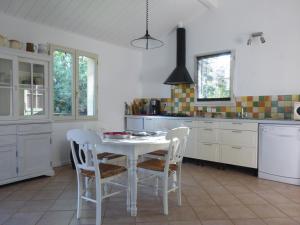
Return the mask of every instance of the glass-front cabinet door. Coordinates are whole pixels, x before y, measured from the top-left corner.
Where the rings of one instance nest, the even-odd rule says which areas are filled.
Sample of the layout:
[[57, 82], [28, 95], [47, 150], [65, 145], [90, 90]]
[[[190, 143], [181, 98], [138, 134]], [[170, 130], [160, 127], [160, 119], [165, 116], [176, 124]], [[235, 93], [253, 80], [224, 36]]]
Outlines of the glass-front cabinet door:
[[34, 117], [41, 116], [45, 116], [47, 111], [46, 108], [47, 96], [47, 64], [42, 62], [21, 60], [19, 62], [19, 105], [19, 116], [23, 117], [36, 116]]
[[8, 57], [7, 59], [5, 56], [0, 56], [0, 117], [8, 117], [12, 116], [13, 109], [12, 105], [13, 99], [13, 59]]

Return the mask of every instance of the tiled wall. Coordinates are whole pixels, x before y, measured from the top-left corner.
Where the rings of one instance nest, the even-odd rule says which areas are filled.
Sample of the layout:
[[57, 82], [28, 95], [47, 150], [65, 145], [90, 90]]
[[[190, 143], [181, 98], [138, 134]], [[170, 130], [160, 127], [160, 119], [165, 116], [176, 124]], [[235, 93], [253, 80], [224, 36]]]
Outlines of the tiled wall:
[[241, 96], [235, 98], [235, 106], [195, 106], [194, 102], [195, 98], [194, 85], [181, 85], [177, 86], [173, 86], [171, 92], [171, 98], [161, 98], [161, 107], [164, 112], [169, 113], [183, 113], [187, 114], [191, 116], [215, 116], [227, 118], [235, 118], [242, 110], [242, 106], [247, 113], [248, 118], [265, 119], [293, 119], [293, 106], [294, 102], [300, 100], [300, 95], [257, 96]]

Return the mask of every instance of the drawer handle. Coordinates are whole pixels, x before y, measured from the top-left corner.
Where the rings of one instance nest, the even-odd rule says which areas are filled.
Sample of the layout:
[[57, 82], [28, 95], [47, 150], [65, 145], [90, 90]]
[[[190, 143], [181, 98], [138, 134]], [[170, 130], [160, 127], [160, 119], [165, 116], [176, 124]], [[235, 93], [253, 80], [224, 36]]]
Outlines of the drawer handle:
[[232, 146], [232, 149], [242, 149], [242, 147], [238, 147]]
[[208, 131], [212, 131], [212, 129], [206, 128], [203, 130]]
[[234, 133], [242, 133], [242, 131], [236, 130], [231, 131]]

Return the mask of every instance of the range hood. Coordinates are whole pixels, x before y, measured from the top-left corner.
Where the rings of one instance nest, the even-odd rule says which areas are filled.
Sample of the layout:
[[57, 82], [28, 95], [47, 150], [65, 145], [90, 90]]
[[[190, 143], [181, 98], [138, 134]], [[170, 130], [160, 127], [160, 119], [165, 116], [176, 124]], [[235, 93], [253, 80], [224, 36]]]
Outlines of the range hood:
[[164, 84], [171, 85], [188, 84], [192, 84], [194, 83], [186, 67], [186, 52], [185, 33], [185, 29], [181, 27], [177, 28], [177, 65], [176, 67], [171, 74], [164, 83]]

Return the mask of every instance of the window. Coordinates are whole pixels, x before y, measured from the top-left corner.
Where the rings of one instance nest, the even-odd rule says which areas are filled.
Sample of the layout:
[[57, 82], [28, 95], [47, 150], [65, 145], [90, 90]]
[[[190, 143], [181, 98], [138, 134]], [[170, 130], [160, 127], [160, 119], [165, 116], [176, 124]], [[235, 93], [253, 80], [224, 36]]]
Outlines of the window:
[[53, 63], [53, 114], [57, 119], [97, 119], [97, 65], [98, 63], [97, 56], [93, 54], [71, 49], [60, 47], [52, 47]]
[[196, 58], [197, 64], [197, 102], [218, 101], [232, 101], [232, 65], [233, 53], [230, 51], [223, 52], [214, 54], [199, 56]]

